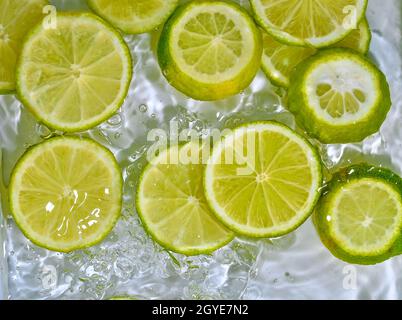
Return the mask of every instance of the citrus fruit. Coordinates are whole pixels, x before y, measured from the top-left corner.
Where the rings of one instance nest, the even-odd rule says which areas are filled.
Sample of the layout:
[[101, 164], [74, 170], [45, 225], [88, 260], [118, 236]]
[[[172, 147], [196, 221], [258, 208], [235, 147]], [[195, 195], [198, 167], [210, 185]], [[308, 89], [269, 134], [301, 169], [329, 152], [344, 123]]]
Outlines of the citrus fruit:
[[[137, 209], [145, 228], [155, 240], [165, 248], [182, 254], [191, 255], [210, 253], [228, 243], [233, 239], [233, 234], [224, 227], [215, 217], [208, 206], [203, 192], [202, 179], [204, 166], [201, 161], [202, 147], [197, 143], [193, 142], [182, 146], [174, 146], [162, 152], [151, 161], [142, 174], [137, 192]], [[189, 161], [177, 160], [180, 154], [195, 155], [196, 161]]]
[[391, 106], [390, 90], [384, 74], [370, 61], [365, 57], [349, 49], [336, 49], [323, 50], [299, 64], [292, 74], [290, 83], [288, 105], [289, 109], [295, 116], [298, 123], [311, 135], [317, 138], [324, 143], [341, 143], [358, 142], [379, 130]]
[[198, 100], [218, 100], [239, 93], [248, 86], [254, 78], [260, 66], [262, 50], [261, 35], [254, 22], [247, 12], [236, 3], [220, 1], [210, 1], [203, 0], [190, 2], [179, 7], [165, 25], [160, 38], [158, 48], [159, 63], [163, 73], [171, 85], [188, 96]]
[[57, 13], [57, 25], [56, 29], [46, 28], [41, 24], [31, 31], [24, 42], [17, 69], [17, 88], [18, 96], [26, 107], [42, 122], [52, 128], [66, 132], [82, 131], [93, 127], [104, 121], [114, 114], [122, 104], [126, 96], [132, 75], [132, 64], [129, 50], [120, 34], [110, 26], [94, 15], [89, 13], [75, 13]]
[[284, 125], [274, 122], [268, 122], [251, 123], [237, 128], [231, 133], [223, 137], [221, 141], [213, 147], [213, 151], [205, 172], [205, 192], [208, 202], [218, 218], [229, 228], [240, 234], [252, 237], [277, 237], [293, 231], [309, 217], [319, 197], [322, 180], [321, 165], [318, 155], [309, 142]]
[[335, 256], [350, 263], [371, 264], [381, 262], [401, 252], [396, 243], [401, 242], [402, 219], [402, 180], [399, 176], [387, 169], [371, 166], [364, 163], [346, 168], [335, 174], [323, 191], [323, 195], [318, 204], [313, 219], [322, 241]]
[[44, 0], [0, 0], [0, 85], [0, 94], [12, 93], [15, 89], [15, 70], [17, 61], [21, 48], [21, 42], [26, 33], [43, 18], [43, 13], [42, 13], [44, 6], [48, 5], [48, 1]]
[[325, 47], [331, 45], [340, 41], [348, 35], [358, 24], [364, 17], [368, 0], [325, 0], [315, 1], [285, 0], [250, 0], [251, 6], [257, 21], [268, 33], [279, 41], [286, 44], [300, 46], [305, 46], [319, 48]]
[[28, 150], [19, 161], [14, 169], [11, 177], [9, 194], [11, 211], [15, 221], [25, 235], [35, 244], [56, 251], [67, 252], [91, 246], [99, 242], [106, 237], [113, 227], [120, 215], [122, 198], [122, 176], [118, 165], [112, 153], [92, 140], [73, 137], [57, 137], [37, 145]]
[[[292, 46], [281, 43], [264, 31], [262, 31], [263, 39], [263, 45], [262, 68], [267, 77], [275, 84], [284, 87], [289, 87], [290, 81], [290, 76], [295, 67], [302, 61], [316, 53], [317, 49], [297, 46]], [[344, 47], [353, 49], [365, 55], [368, 51], [371, 39], [371, 33], [366, 19], [363, 19], [358, 29], [354, 30], [344, 39], [338, 43], [334, 44], [333, 47]]]
[[97, 0], [86, 0], [91, 9], [103, 18], [118, 28], [126, 33], [133, 34], [137, 34], [152, 31], [167, 20], [177, 6], [179, 1], [177, 0]]

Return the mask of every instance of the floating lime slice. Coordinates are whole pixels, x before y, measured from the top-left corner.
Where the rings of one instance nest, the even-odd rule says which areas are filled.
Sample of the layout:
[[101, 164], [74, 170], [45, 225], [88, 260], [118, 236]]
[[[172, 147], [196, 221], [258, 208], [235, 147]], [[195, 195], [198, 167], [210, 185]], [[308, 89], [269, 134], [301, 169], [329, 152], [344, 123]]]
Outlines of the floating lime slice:
[[10, 185], [10, 201], [11, 211], [16, 222], [25, 235], [36, 244], [54, 251], [67, 252], [91, 246], [103, 240], [110, 232], [120, 215], [122, 198], [122, 178], [120, 169], [112, 153], [98, 144], [88, 139], [83, 139], [72, 137], [60, 137], [51, 139], [28, 150], [17, 164], [12, 174]]

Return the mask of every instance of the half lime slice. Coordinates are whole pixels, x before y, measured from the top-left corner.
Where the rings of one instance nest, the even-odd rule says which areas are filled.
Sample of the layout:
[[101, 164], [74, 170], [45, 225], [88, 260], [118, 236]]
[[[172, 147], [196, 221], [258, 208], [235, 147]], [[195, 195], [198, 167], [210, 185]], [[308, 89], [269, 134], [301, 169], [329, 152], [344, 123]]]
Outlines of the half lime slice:
[[386, 117], [391, 106], [390, 90], [384, 74], [370, 61], [365, 57], [349, 49], [336, 49], [323, 50], [299, 64], [292, 74], [289, 91], [288, 107], [295, 116], [297, 121], [310, 134], [324, 143], [340, 143], [359, 142], [368, 136], [378, 131]]
[[87, 0], [88, 5], [100, 16], [118, 28], [126, 33], [133, 34], [137, 34], [152, 31], [167, 20], [179, 3], [179, 0], [106, 0]]
[[253, 11], [258, 22], [268, 33], [280, 42], [290, 45], [314, 47], [317, 48], [327, 47], [340, 41], [353, 31], [364, 17], [368, 0], [329, 0], [311, 1], [289, 0], [250, 0]]
[[118, 165], [112, 153], [92, 140], [73, 137], [57, 137], [37, 145], [27, 151], [17, 164], [11, 176], [9, 196], [11, 211], [15, 221], [25, 235], [33, 242], [38, 245], [54, 251], [67, 252], [91, 246], [103, 240], [110, 232], [120, 215], [122, 198], [122, 176]]
[[190, 2], [178, 8], [165, 25], [159, 41], [158, 51], [159, 63], [163, 73], [171, 85], [188, 96], [198, 100], [218, 100], [241, 92], [251, 83], [260, 67], [262, 50], [261, 35], [253, 20], [241, 6], [233, 2], [200, 0]]
[[[216, 218], [208, 206], [204, 195], [202, 181], [204, 166], [201, 161], [202, 149], [197, 143], [193, 142], [180, 147], [176, 145], [162, 152], [152, 160], [143, 173], [137, 191], [137, 208], [145, 228], [159, 244], [168, 249], [182, 254], [191, 255], [210, 253], [230, 242], [233, 238], [233, 233], [226, 229]], [[183, 160], [184, 159], [195, 159], [195, 161]]]
[[57, 13], [57, 29], [46, 28], [41, 24], [32, 30], [27, 37], [23, 46], [17, 69], [17, 88], [18, 96], [26, 107], [42, 122], [52, 128], [66, 132], [83, 131], [93, 127], [106, 120], [116, 112], [122, 104], [127, 94], [132, 75], [132, 65], [130, 52], [121, 35], [109, 25], [95, 15], [88, 13]]
[[15, 70], [17, 62], [17, 59], [20, 53], [22, 40], [26, 33], [38, 23], [43, 17], [43, 9], [49, 2], [45, 0], [0, 0], [0, 85], [0, 94], [5, 94], [13, 92], [15, 89]]
[[210, 160], [206, 168], [204, 188], [208, 202], [218, 218], [228, 227], [239, 234], [254, 237], [277, 237], [293, 231], [309, 217], [318, 199], [322, 180], [320, 159], [313, 147], [306, 140], [284, 125], [274, 122], [262, 122], [248, 124], [235, 129], [232, 133], [225, 136], [219, 143], [214, 146]]
[[331, 182], [326, 186], [314, 216], [314, 221], [322, 241], [335, 256], [350, 263], [369, 264], [381, 262], [400, 252], [396, 252], [397, 242], [401, 240], [402, 220], [402, 180], [399, 176], [387, 169], [362, 164], [346, 168], [335, 174]]

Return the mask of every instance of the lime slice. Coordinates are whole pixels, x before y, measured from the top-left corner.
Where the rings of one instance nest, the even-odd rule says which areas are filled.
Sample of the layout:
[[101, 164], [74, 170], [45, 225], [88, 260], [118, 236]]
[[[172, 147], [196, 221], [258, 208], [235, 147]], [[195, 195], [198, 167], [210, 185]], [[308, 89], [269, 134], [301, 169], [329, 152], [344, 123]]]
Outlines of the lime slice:
[[307, 130], [309, 134], [317, 138], [324, 143], [339, 143], [358, 142], [379, 130], [391, 106], [390, 91], [385, 76], [375, 65], [366, 58], [349, 49], [328, 49], [322, 51], [298, 65], [292, 74], [289, 91], [288, 107], [293, 112], [299, 124]]
[[40, 144], [28, 150], [17, 164], [12, 174], [10, 185], [10, 206], [15, 221], [25, 235], [33, 242], [38, 245], [54, 251], [67, 252], [91, 246], [103, 240], [112, 229], [120, 215], [122, 196], [122, 176], [118, 165], [112, 153], [92, 140], [73, 137], [57, 137]]
[[42, 122], [52, 128], [67, 132], [82, 131], [93, 127], [106, 120], [117, 111], [125, 99], [132, 76], [132, 66], [130, 52], [121, 35], [115, 30], [93, 14], [85, 13], [57, 13], [57, 29], [46, 28], [41, 24], [31, 31], [23, 45], [22, 52], [17, 69], [17, 92], [24, 105]]
[[251, 5], [257, 21], [268, 33], [279, 41], [286, 44], [300, 46], [305, 46], [319, 48], [325, 47], [336, 43], [346, 37], [358, 24], [364, 16], [368, 0], [329, 0], [311, 1], [289, 0], [250, 0]]
[[15, 71], [17, 58], [20, 52], [22, 39], [29, 30], [41, 20], [43, 16], [42, 11], [44, 6], [48, 5], [48, 1], [44, 0], [20, 0], [16, 1], [12, 0], [0, 0], [0, 94], [12, 93], [15, 89]]
[[159, 63], [163, 73], [172, 86], [194, 99], [203, 100], [218, 100], [238, 93], [248, 87], [260, 67], [262, 50], [261, 35], [254, 22], [245, 10], [235, 3], [220, 1], [210, 1], [202, 0], [188, 3], [178, 8], [165, 25], [159, 42], [158, 51]]
[[172, 13], [178, 4], [179, 0], [96, 0], [87, 0], [88, 5], [100, 16], [124, 32], [131, 34], [136, 34], [148, 32], [153, 30], [165, 22]]
[[[262, 68], [269, 79], [276, 85], [284, 87], [289, 87], [291, 73], [298, 64], [317, 52], [317, 50], [313, 48], [292, 46], [280, 43], [267, 33], [262, 30], [263, 38], [263, 45]], [[363, 19], [358, 29], [354, 30], [344, 39], [340, 42], [332, 46], [337, 47], [344, 47], [353, 49], [365, 55], [368, 51], [371, 39], [371, 33], [366, 19]]]
[[[137, 191], [137, 208], [141, 219], [146, 229], [157, 242], [167, 249], [188, 255], [192, 255], [209, 253], [225, 245], [233, 239], [233, 234], [217, 221], [207, 204], [203, 192], [202, 179], [204, 167], [201, 161], [201, 147], [196, 143], [190, 143], [181, 147], [175, 146], [162, 152], [152, 160], [143, 173]], [[175, 161], [179, 154], [190, 155], [195, 155], [197, 161]]]
[[226, 226], [240, 234], [253, 237], [277, 237], [293, 231], [309, 217], [319, 197], [322, 180], [321, 165], [318, 155], [311, 145], [303, 138], [284, 125], [274, 122], [249, 123], [236, 129], [230, 134], [225, 136], [222, 141], [214, 146], [210, 161], [206, 168], [205, 179], [205, 191], [207, 199], [217, 216]]
[[325, 188], [314, 215], [314, 221], [322, 241], [335, 256], [350, 263], [369, 264], [381, 262], [400, 252], [394, 252], [397, 241], [401, 237], [402, 219], [402, 179], [392, 172], [386, 169], [373, 167], [362, 163], [345, 169], [334, 175], [333, 179]]

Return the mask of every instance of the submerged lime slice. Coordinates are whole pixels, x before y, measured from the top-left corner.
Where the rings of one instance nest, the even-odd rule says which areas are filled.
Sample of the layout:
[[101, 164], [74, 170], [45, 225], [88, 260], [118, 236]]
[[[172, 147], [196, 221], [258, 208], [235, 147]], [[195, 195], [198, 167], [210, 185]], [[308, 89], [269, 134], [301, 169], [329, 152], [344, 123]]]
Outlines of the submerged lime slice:
[[[233, 234], [229, 231], [216, 219], [208, 206], [203, 192], [202, 179], [204, 166], [201, 161], [201, 147], [194, 142], [181, 147], [175, 146], [160, 153], [148, 166], [143, 172], [137, 192], [137, 209], [146, 229], [158, 243], [170, 250], [188, 255], [210, 253], [226, 244], [233, 239]], [[177, 160], [180, 154], [188, 154], [197, 161], [185, 161]]]
[[152, 31], [167, 20], [178, 4], [178, 0], [106, 0], [87, 0], [88, 5], [99, 15], [109, 22], [123, 31], [130, 34], [137, 34]]
[[317, 138], [324, 143], [341, 143], [358, 142], [379, 130], [391, 106], [390, 90], [384, 74], [368, 59], [352, 50], [346, 49], [326, 49], [299, 64], [292, 74], [288, 103], [289, 109], [295, 116], [299, 124], [307, 130], [309, 134]]
[[112, 153], [98, 144], [88, 139], [83, 139], [72, 137], [60, 137], [51, 139], [28, 150], [17, 164], [12, 174], [10, 185], [10, 201], [11, 211], [16, 222], [25, 235], [36, 244], [54, 251], [67, 252], [91, 246], [103, 240], [110, 232], [120, 215], [122, 196], [122, 176], [118, 165]]
[[[289, 87], [290, 81], [290, 76], [295, 67], [301, 62], [317, 52], [314, 48], [294, 46], [287, 45], [279, 42], [266, 32], [262, 31], [263, 37], [263, 45], [262, 68], [266, 75], [274, 84], [285, 87]], [[343, 47], [353, 49], [365, 55], [368, 51], [371, 39], [371, 32], [366, 19], [363, 19], [358, 29], [354, 30], [345, 38], [340, 42], [333, 45], [333, 47]]]
[[395, 244], [401, 236], [402, 220], [402, 179], [391, 171], [383, 168], [378, 168], [367, 165], [356, 165], [342, 170], [334, 176], [332, 180], [325, 189], [314, 216], [314, 220], [322, 240], [332, 253], [339, 258], [351, 263], [371, 264], [383, 261], [394, 255]]
[[206, 168], [204, 188], [208, 202], [219, 219], [231, 229], [240, 234], [253, 237], [277, 237], [293, 231], [309, 217], [319, 196], [322, 179], [321, 172], [321, 164], [317, 153], [307, 141], [286, 126], [273, 122], [250, 123], [238, 128], [223, 138], [221, 142], [214, 146], [210, 161]]
[[52, 128], [67, 132], [82, 131], [93, 127], [106, 120], [117, 111], [125, 99], [132, 76], [132, 66], [130, 53], [128, 48], [120, 34], [110, 26], [93, 14], [85, 13], [57, 13], [57, 29], [46, 28], [41, 24], [31, 31], [23, 45], [22, 51], [17, 70], [17, 89], [19, 97], [27, 108], [42, 122]]
[[262, 50], [260, 33], [254, 22], [245, 10], [235, 3], [222, 1], [203, 1], [193, 1], [178, 8], [166, 24], [159, 41], [158, 51], [159, 63], [163, 73], [172, 86], [191, 97], [200, 100], [217, 100], [239, 93], [249, 85], [254, 78], [260, 66]]
[[348, 35], [358, 24], [363, 19], [367, 5], [367, 0], [329, 0], [311, 1], [289, 0], [250, 0], [253, 11], [258, 22], [268, 33], [282, 43], [291, 45], [321, 48], [331, 45], [340, 41]]
[[18, 57], [20, 53], [22, 40], [28, 31], [42, 19], [43, 15], [42, 11], [45, 6], [48, 5], [48, 1], [44, 0], [0, 0], [0, 94], [9, 93], [15, 91], [15, 70]]

